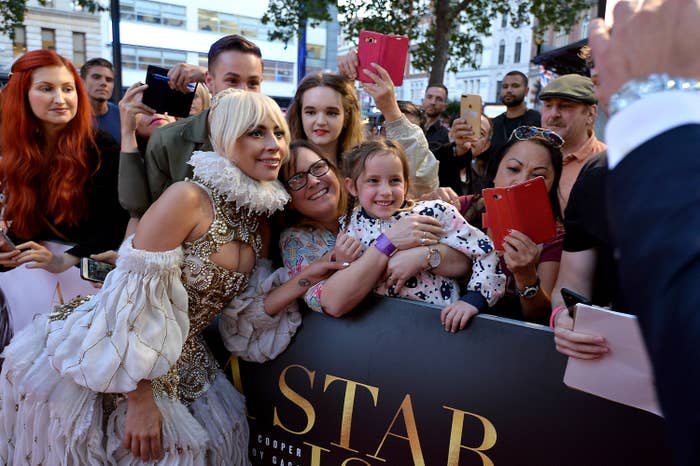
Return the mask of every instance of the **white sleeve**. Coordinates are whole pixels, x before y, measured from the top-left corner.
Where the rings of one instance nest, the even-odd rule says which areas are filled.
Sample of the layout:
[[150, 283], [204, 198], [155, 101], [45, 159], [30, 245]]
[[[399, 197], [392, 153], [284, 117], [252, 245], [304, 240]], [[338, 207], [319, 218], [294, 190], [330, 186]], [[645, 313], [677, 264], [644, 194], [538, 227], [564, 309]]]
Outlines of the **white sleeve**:
[[386, 123], [387, 138], [399, 142], [405, 149], [409, 162], [409, 172], [411, 176], [409, 187], [409, 197], [415, 199], [424, 194], [435, 191], [439, 186], [438, 174], [439, 162], [430, 150], [423, 130], [418, 126], [410, 122], [403, 114], [400, 119]]
[[64, 376], [69, 376], [78, 384], [96, 392], [126, 393], [135, 389], [141, 379], [153, 379], [163, 375], [178, 359], [189, 331], [188, 300], [186, 291], [181, 281], [181, 265], [183, 254], [181, 248], [163, 252], [152, 252], [133, 249], [130, 236], [120, 248], [116, 268], [108, 275], [103, 287], [95, 297], [78, 307], [64, 319], [49, 318], [47, 344], [48, 357], [54, 368]]
[[250, 279], [249, 284], [245, 291], [236, 297], [223, 309], [219, 323], [219, 329], [223, 340], [228, 350], [246, 360], [257, 362], [262, 362], [273, 359], [287, 347], [301, 322], [301, 317], [295, 300], [275, 316], [268, 315], [264, 309], [264, 299], [268, 293], [288, 280], [289, 276], [286, 268], [280, 268], [272, 272], [270, 260], [258, 259], [258, 263]]
[[687, 124], [700, 124], [700, 94], [692, 92], [674, 91], [666, 91], [647, 95], [637, 101], [632, 103], [611, 117], [606, 127], [607, 156], [609, 168], [612, 169], [630, 152], [647, 141], [673, 128]]

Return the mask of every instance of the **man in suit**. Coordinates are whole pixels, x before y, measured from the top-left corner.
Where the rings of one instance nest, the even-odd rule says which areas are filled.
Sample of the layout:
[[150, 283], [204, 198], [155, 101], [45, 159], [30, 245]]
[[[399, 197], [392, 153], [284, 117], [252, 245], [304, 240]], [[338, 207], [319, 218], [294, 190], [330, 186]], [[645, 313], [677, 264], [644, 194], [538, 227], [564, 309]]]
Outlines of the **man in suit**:
[[618, 252], [620, 280], [625, 304], [638, 315], [654, 369], [659, 400], [668, 426], [676, 463], [682, 465], [700, 465], [700, 286], [700, 95], [700, 67], [696, 47], [700, 40], [700, 2], [696, 0], [645, 0], [640, 11], [635, 11], [636, 2], [621, 1], [615, 8], [613, 34], [600, 19], [591, 24], [590, 43], [600, 82], [598, 93], [600, 101], [609, 107], [610, 118], [607, 128], [609, 172], [607, 194], [613, 240]]

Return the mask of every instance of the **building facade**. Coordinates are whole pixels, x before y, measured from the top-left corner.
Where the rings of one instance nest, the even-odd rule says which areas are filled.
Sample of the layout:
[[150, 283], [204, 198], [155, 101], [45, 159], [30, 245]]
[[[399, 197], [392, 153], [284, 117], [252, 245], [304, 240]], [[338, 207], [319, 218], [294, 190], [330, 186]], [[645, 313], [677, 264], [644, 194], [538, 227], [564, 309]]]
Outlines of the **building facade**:
[[51, 0], [44, 6], [40, 5], [37, 0], [28, 0], [23, 26], [16, 27], [14, 41], [7, 35], [0, 35], [0, 73], [8, 73], [14, 60], [25, 51], [43, 48], [52, 49], [58, 53], [72, 60], [78, 68], [88, 59], [103, 54], [100, 16], [84, 11], [69, 0]]

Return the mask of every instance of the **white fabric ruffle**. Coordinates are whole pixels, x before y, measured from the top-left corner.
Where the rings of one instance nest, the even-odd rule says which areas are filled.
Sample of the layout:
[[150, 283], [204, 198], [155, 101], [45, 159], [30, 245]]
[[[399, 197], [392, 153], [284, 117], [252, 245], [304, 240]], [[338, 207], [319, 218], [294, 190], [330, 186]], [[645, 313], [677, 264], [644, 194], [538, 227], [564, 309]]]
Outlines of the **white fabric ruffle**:
[[[5, 351], [6, 363], [0, 385], [0, 464], [143, 465], [141, 461], [120, 446], [124, 436], [127, 402], [123, 399], [108, 419], [104, 420], [102, 396], [84, 387], [48, 368], [48, 358], [43, 346], [47, 316], [42, 315], [25, 328]], [[247, 456], [248, 430], [243, 396], [234, 390], [220, 370], [214, 382], [205, 393], [188, 408], [177, 401], [165, 398], [155, 398], [162, 417], [162, 443], [163, 455], [156, 464], [164, 466], [226, 464], [245, 466], [250, 464]]]
[[268, 315], [264, 309], [264, 298], [273, 289], [286, 282], [289, 278], [287, 270], [283, 267], [272, 272], [271, 261], [260, 258], [250, 279], [249, 285], [245, 291], [233, 299], [223, 310], [220, 317], [219, 328], [223, 340], [228, 350], [246, 360], [256, 362], [263, 362], [273, 359], [286, 349], [302, 320], [295, 300], [275, 316]]
[[194, 167], [193, 175], [206, 181], [221, 194], [225, 194], [227, 201], [234, 201], [239, 208], [244, 207], [253, 212], [269, 216], [277, 210], [281, 210], [291, 198], [280, 181], [260, 181], [254, 180], [244, 173], [230, 160], [214, 152], [196, 151], [192, 155], [188, 163]]
[[50, 365], [62, 375], [70, 377], [78, 384], [96, 392], [126, 393], [135, 389], [141, 379], [154, 379], [166, 373], [179, 357], [189, 330], [189, 320], [187, 311], [188, 297], [180, 279], [183, 254], [181, 248], [162, 252], [152, 252], [134, 249], [131, 236], [121, 245], [116, 269], [109, 274], [102, 289], [94, 298], [79, 307], [64, 320], [56, 320], [47, 324], [48, 335], [46, 345]]

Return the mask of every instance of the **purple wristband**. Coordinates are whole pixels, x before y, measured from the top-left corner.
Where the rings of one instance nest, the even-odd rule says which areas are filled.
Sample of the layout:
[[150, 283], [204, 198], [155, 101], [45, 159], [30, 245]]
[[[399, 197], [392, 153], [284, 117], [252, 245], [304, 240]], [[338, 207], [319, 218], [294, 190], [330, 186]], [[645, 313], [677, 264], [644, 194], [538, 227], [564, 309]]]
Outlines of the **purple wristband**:
[[388, 257], [391, 257], [397, 250], [395, 245], [391, 241], [383, 232], [375, 241], [374, 245], [377, 249]]

